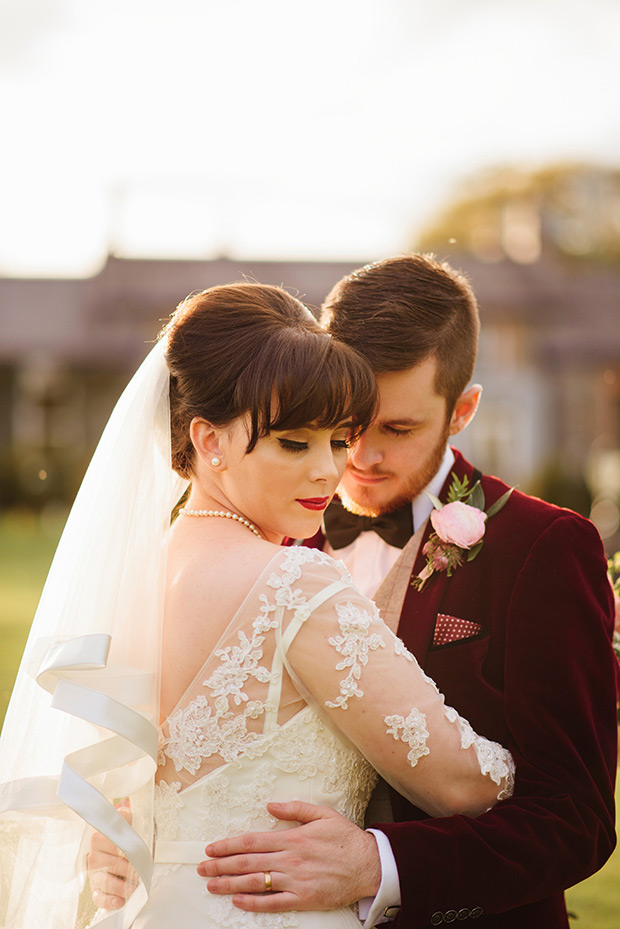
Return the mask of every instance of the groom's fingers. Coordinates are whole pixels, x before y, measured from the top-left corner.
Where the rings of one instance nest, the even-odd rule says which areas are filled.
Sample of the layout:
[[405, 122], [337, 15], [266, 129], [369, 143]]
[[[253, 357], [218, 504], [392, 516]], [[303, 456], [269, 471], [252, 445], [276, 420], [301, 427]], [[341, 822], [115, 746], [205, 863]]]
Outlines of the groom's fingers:
[[[381, 870], [378, 849], [373, 835], [364, 831], [332, 809], [294, 801], [288, 804], [269, 804], [269, 811], [283, 820], [296, 821], [299, 825], [287, 829], [232, 837], [207, 846], [206, 851], [212, 857], [198, 866], [198, 874], [208, 878], [207, 891], [216, 894], [233, 894], [233, 904], [243, 910], [262, 912], [280, 912], [288, 909], [301, 910], [326, 910], [346, 906], [361, 898], [376, 895], [381, 879]], [[271, 872], [273, 893], [265, 893], [265, 872]]]
[[[244, 894], [266, 894], [271, 895], [282, 892], [286, 889], [286, 875], [275, 870], [267, 871], [261, 871], [235, 876], [228, 875], [223, 877], [207, 881], [207, 888], [209, 892], [223, 895]], [[266, 872], [271, 876], [270, 892], [266, 887]]]
[[[228, 888], [227, 878], [243, 875], [244, 883], [235, 885], [239, 891], [250, 893], [264, 892], [264, 872], [276, 872], [281, 856], [281, 851], [272, 850], [250, 855], [234, 855], [218, 859], [212, 859], [200, 863], [197, 868], [199, 874], [204, 877], [211, 878], [218, 878], [217, 886], [209, 887], [209, 891], [227, 894], [234, 892]], [[263, 875], [262, 879], [255, 878], [258, 874]]]
[[[313, 909], [326, 909], [315, 893], [316, 889], [312, 882], [316, 872], [301, 860], [293, 870], [283, 853], [276, 853], [268, 857], [258, 856], [226, 860], [234, 863], [228, 867], [225, 876], [208, 880], [206, 886], [209, 893], [223, 895], [233, 895], [233, 904], [243, 910], [266, 912], [280, 912], [290, 910]], [[266, 891], [266, 872], [271, 876], [271, 892]], [[272, 867], [262, 869], [262, 863], [268, 861]], [[239, 874], [230, 873], [237, 868], [241, 869]], [[283, 871], [278, 867], [280, 861]], [[256, 870], [252, 870], [256, 861]]]
[[301, 909], [299, 898], [294, 893], [277, 893], [259, 896], [255, 895], [246, 895], [238, 894], [232, 897], [233, 904], [240, 909], [251, 912], [267, 912], [272, 913], [293, 911]]
[[294, 821], [301, 824], [313, 822], [322, 819], [333, 819], [339, 816], [333, 808], [323, 805], [319, 805], [297, 800], [282, 803], [274, 802], [267, 803], [267, 808], [270, 813], [277, 818], [284, 821]]
[[[206, 846], [205, 852], [211, 858], [221, 858], [252, 853], [269, 853], [281, 850], [288, 847], [287, 831], [272, 831], [267, 832], [246, 834], [221, 840]], [[267, 807], [271, 814], [281, 820], [303, 824], [314, 822], [323, 819], [333, 819], [339, 816], [332, 808], [299, 801], [291, 801], [287, 803], [269, 803]], [[235, 873], [222, 871], [221, 873]]]

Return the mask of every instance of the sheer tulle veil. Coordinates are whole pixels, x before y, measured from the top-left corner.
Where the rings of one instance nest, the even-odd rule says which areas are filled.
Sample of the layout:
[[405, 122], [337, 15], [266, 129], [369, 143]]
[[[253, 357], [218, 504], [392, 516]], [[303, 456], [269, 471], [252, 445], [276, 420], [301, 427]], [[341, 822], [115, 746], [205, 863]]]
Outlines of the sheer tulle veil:
[[[32, 626], [0, 741], [0, 926], [8, 929], [82, 929], [92, 923], [116, 929], [130, 925], [147, 897], [152, 866], [153, 779], [157, 760], [158, 680], [167, 532], [171, 511], [187, 484], [170, 469], [169, 374], [165, 359], [166, 337], [155, 345], [123, 393], [108, 422], [67, 521]], [[124, 852], [141, 876], [139, 888], [120, 912], [96, 915], [85, 877], [86, 855], [91, 826], [109, 836]], [[114, 801], [129, 796], [132, 810], [131, 826], [115, 810]]]

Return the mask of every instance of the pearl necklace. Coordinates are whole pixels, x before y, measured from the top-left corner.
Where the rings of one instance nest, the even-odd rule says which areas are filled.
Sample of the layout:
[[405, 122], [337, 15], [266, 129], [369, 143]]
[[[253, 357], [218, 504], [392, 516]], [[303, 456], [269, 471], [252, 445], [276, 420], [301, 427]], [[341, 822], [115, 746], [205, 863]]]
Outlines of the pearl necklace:
[[248, 520], [236, 514], [229, 511], [205, 510], [195, 510], [187, 508], [180, 508], [179, 513], [187, 516], [202, 517], [222, 517], [234, 520], [245, 526], [253, 532], [258, 538], [263, 539], [263, 537], [259, 530]]

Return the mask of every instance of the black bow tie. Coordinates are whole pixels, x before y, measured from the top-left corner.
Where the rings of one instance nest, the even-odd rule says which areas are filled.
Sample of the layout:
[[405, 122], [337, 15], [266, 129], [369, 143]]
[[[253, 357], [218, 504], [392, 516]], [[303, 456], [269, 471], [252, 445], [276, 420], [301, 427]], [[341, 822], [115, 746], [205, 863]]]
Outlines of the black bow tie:
[[412, 507], [410, 502], [392, 513], [382, 514], [376, 517], [358, 516], [346, 510], [337, 498], [327, 508], [324, 518], [325, 532], [327, 539], [334, 550], [346, 547], [354, 541], [364, 531], [374, 531], [388, 544], [402, 549], [407, 544], [413, 533]]

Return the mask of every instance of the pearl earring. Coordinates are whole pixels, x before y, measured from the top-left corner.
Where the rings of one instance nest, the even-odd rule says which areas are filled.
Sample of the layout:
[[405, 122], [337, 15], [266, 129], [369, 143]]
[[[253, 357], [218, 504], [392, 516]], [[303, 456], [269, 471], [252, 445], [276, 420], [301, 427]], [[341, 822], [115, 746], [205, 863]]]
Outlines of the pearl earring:
[[215, 456], [211, 459], [211, 463], [213, 467], [217, 467], [221, 464], [221, 460], [219, 457]]

